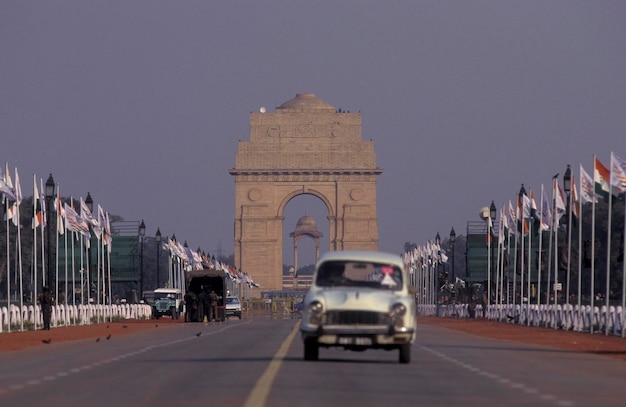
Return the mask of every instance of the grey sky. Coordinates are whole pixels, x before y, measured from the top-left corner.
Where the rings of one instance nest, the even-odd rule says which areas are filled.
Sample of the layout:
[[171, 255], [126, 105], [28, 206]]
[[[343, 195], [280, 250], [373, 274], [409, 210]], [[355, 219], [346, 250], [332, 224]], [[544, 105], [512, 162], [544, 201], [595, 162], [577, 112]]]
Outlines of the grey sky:
[[[405, 241], [424, 243], [438, 232], [447, 237], [451, 227], [463, 235], [468, 220], [478, 220], [479, 209], [494, 200], [498, 207], [514, 198], [521, 184], [537, 191], [569, 163], [576, 169], [581, 162], [590, 173], [594, 153], [607, 165], [611, 151], [626, 159], [626, 1], [314, 1], [23, 1], [3, 0], [0, 5], [0, 160], [18, 168], [25, 196], [32, 194], [32, 173], [44, 179], [52, 172], [63, 196], [86, 196], [88, 191], [105, 210], [129, 220], [145, 219], [149, 236], [159, 227], [164, 235], [172, 235], [213, 254], [219, 247], [226, 255], [233, 251], [234, 179], [227, 171], [233, 167], [238, 139], [248, 140], [249, 113], [264, 105], [269, 111], [300, 93], [310, 92], [339, 109], [362, 112], [364, 140], [374, 139], [378, 165], [385, 170], [378, 180], [379, 249], [400, 253]], [[298, 197], [286, 208], [285, 237], [305, 211], [316, 219], [320, 230], [328, 237], [326, 218], [320, 201]], [[310, 259], [314, 244], [304, 239], [300, 259]]]

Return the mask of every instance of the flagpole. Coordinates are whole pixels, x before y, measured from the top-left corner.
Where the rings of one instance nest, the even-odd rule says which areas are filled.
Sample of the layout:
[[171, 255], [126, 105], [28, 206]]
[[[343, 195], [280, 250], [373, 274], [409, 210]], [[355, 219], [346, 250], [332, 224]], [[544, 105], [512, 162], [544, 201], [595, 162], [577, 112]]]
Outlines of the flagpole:
[[532, 260], [532, 237], [533, 223], [531, 218], [528, 224], [528, 272], [526, 275], [526, 294], [527, 298], [526, 303], [526, 314], [527, 316], [526, 321], [526, 325], [530, 327], [530, 280]]
[[[80, 249], [80, 280], [81, 298], [80, 303], [81, 305], [85, 305], [84, 298], [84, 275], [85, 271], [84, 266], [84, 235], [85, 234], [81, 233], [81, 238], [79, 247]], [[82, 325], [82, 320], [81, 323]]]
[[[626, 300], [626, 241], [626, 237], [623, 238], [622, 259], [623, 268], [622, 285], [622, 309], [621, 332], [621, 337], [624, 338], [625, 334], [625, 329], [624, 324], [625, 320]], [[623, 192], [623, 198], [625, 203], [624, 212], [624, 225], [622, 235], [626, 234], [626, 191]]]
[[552, 291], [551, 287], [552, 277], [552, 271], [553, 241], [553, 237], [555, 225], [555, 220], [556, 214], [554, 210], [555, 208], [554, 185], [552, 185], [552, 215], [550, 221], [550, 227], [548, 235], [548, 258], [546, 263], [547, 265], [547, 271], [546, 294], [546, 305], [550, 306], [550, 296]]
[[[7, 305], [8, 321], [7, 325], [8, 329], [8, 332], [11, 332], [11, 318], [10, 287], [10, 235], [9, 212], [9, 200], [5, 195], [4, 200], [6, 219], [6, 254], [7, 260], [6, 264], [7, 286]], [[12, 188], [9, 171], [8, 162], [6, 162], [5, 165], [6, 170], [4, 179], [8, 187]]]
[[591, 291], [590, 296], [591, 316], [590, 327], [591, 333], [594, 333], [594, 326], [595, 308], [594, 310], [595, 303], [594, 298], [595, 300], [595, 206], [596, 200], [595, 183], [596, 161], [596, 156], [594, 153], [593, 157], [594, 161], [593, 165], [594, 171], [594, 198], [592, 201], [592, 220], [591, 253]]
[[[559, 255], [558, 246], [558, 236], [559, 216], [557, 215], [556, 204], [556, 197], [559, 192], [557, 189], [558, 185], [558, 181], [555, 177], [553, 180], [553, 193], [555, 197], [554, 204], [553, 216], [554, 220], [554, 230], [553, 234], [554, 238], [554, 264], [553, 262], [554, 270], [554, 283], [553, 287], [554, 303], [554, 312], [556, 313], [558, 302], [558, 259]], [[556, 318], [554, 318], [554, 328], [557, 329], [556, 322]]]
[[581, 254], [582, 248], [582, 240], [583, 218], [582, 204], [583, 200], [582, 192], [583, 188], [582, 183], [583, 174], [580, 174], [579, 179], [579, 184], [580, 194], [578, 198], [579, 212], [579, 217], [578, 240], [578, 294], [577, 298], [578, 312], [580, 315], [581, 311], [582, 282], [582, 258]]
[[[113, 304], [112, 297], [112, 290], [111, 273], [110, 250], [111, 250], [110, 246], [111, 242], [107, 242], [106, 247], [107, 247], [106, 254], [106, 259], [108, 277], [109, 297], [109, 304], [110, 308], [109, 317], [109, 321], [112, 321], [112, 315], [111, 308]], [[105, 235], [103, 231], [103, 244], [104, 246], [105, 240]]]
[[[21, 236], [21, 223], [19, 222], [20, 218], [20, 205], [18, 205], [16, 200], [16, 213], [18, 221], [17, 232], [17, 254], [18, 260], [19, 282], [20, 304], [20, 328], [22, 332], [24, 329], [24, 322], [22, 317], [23, 313], [23, 272], [22, 259]], [[16, 177], [16, 182], [20, 182], [17, 179], [17, 174]]]
[[506, 251], [507, 259], [507, 265], [506, 270], [507, 280], [506, 278], [507, 284], [506, 288], [507, 290], [507, 305], [511, 304], [509, 289], [510, 280], [509, 282], [510, 275], [511, 249], [510, 228], [509, 226], [509, 230], [507, 233], [507, 247]]
[[541, 282], [542, 260], [543, 231], [544, 198], [544, 186], [542, 183], [541, 187], [541, 191], [540, 216], [540, 226], [538, 232], [538, 257], [537, 262], [538, 266], [537, 281], [537, 290], [536, 288], [537, 296], [537, 305], [539, 309], [541, 301]]
[[[566, 304], [569, 305], [570, 303], [570, 291], [571, 257], [572, 223], [572, 195], [573, 195], [571, 191], [567, 191], [568, 195], [568, 220], [567, 229], [568, 233], [567, 240], [568, 238], [567, 255], [567, 277], [566, 286], [567, 284], [566, 293]], [[569, 170], [569, 164], [568, 166], [568, 172]]]
[[65, 227], [64, 236], [64, 276], [65, 274], [64, 281], [64, 301], [63, 305], [64, 315], [64, 325], [67, 325], [67, 316], [68, 294], [68, 229], [67, 222], [64, 222], [64, 229]]
[[514, 245], [513, 268], [513, 295], [512, 302], [515, 309], [516, 299], [516, 283], [517, 269], [518, 247], [518, 243], [519, 239], [517, 233], [517, 224], [518, 220], [516, 218], [515, 232], [514, 230], [515, 241]]
[[[77, 239], [77, 235], [75, 231], [72, 235], [71, 248], [71, 259], [72, 289], [72, 305], [75, 306], [76, 304], [75, 285], [76, 281], [75, 276], [75, 242]], [[73, 203], [73, 197], [72, 199], [71, 203], [72, 201]]]
[[[36, 203], [39, 196], [37, 189], [36, 176], [37, 175], [33, 174], [33, 226], [33, 251], [32, 255], [33, 263], [33, 278], [31, 281], [33, 285], [33, 296], [31, 300], [34, 306], [33, 308], [36, 309], [37, 297], [37, 275], [38, 277], [37, 268], [37, 227], [36, 223], [37, 215], [37, 207]], [[37, 321], [35, 316], [34, 319], [34, 329], [37, 330]]]
[[488, 259], [487, 278], [488, 282], [487, 283], [487, 305], [491, 303], [491, 248], [491, 244], [492, 236], [491, 238], [492, 221], [489, 215], [487, 235], [488, 251], [487, 255]]
[[609, 305], [610, 283], [610, 273], [611, 265], [610, 261], [611, 247], [611, 231], [612, 209], [612, 183], [609, 182], [609, 193], [608, 214], [607, 237], [607, 246], [606, 269], [606, 275], [605, 302], [606, 306], [605, 327], [605, 335], [608, 335], [609, 331]]

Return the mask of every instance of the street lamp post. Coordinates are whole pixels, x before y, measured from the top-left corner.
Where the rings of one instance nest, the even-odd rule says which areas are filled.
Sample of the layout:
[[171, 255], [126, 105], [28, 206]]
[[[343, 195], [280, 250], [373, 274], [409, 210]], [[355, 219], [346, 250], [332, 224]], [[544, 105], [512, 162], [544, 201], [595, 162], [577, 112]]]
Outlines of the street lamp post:
[[491, 285], [493, 271], [494, 267], [493, 250], [494, 245], [493, 244], [493, 234], [492, 232], [494, 227], [496, 216], [496, 212], [497, 210], [493, 199], [489, 208], [489, 214], [491, 221], [491, 227], [488, 231], [489, 237], [489, 254], [488, 252], [489, 260], [489, 273], [488, 280], [489, 278], [488, 291], [488, 302], [487, 306], [491, 304], [491, 295], [492, 289]]
[[157, 271], [156, 276], [157, 284], [157, 288], [160, 288], [160, 244], [162, 236], [159, 228], [157, 228], [157, 231], [155, 235], [155, 239], [157, 244]]
[[47, 270], [46, 283], [51, 290], [52, 288], [52, 278], [53, 274], [52, 259], [53, 259], [51, 247], [51, 234], [52, 204], [52, 200], [54, 196], [55, 188], [55, 184], [51, 173], [46, 181], [45, 188], [45, 194], [47, 210], [47, 225], [46, 229], [47, 249]]
[[143, 218], [139, 227], [140, 247], [140, 277], [139, 292], [140, 300], [144, 299], [143, 298], [143, 250], [146, 227]]
[[435, 269], [435, 290], [436, 312], [436, 316], [439, 317], [440, 315], [439, 301], [440, 281], [439, 269], [440, 259], [440, 244], [441, 240], [438, 231], [435, 238], [435, 242], [437, 247], [437, 261]]
[[566, 288], [566, 296], [565, 300], [568, 305], [569, 303], [570, 290], [570, 286], [571, 244], [571, 223], [572, 219], [571, 202], [571, 194], [570, 194], [572, 185], [571, 178], [571, 168], [569, 164], [568, 164], [565, 172], [563, 178], [563, 184], [564, 190], [567, 195], [567, 199], [566, 210], [568, 218], [567, 219], [566, 229], [567, 243], [567, 265]]
[[456, 234], [454, 228], [452, 228], [450, 232], [449, 239], [450, 237], [451, 255], [451, 277], [452, 283], [455, 284], [456, 282], [455, 270], [454, 265], [454, 247], [456, 238]]
[[[524, 198], [526, 195], [526, 191], [522, 183], [518, 196], [518, 207], [521, 208], [520, 218], [518, 219], [520, 231], [520, 240], [519, 265], [520, 274], [522, 277], [522, 283], [523, 283], [523, 275], [525, 255], [524, 242], [524, 229], [525, 221], [523, 208], [524, 202]], [[513, 277], [513, 286], [514, 304], [516, 301], [516, 285], [517, 287], [516, 277], [517, 273], [514, 270]], [[523, 284], [520, 285], [520, 306], [523, 301]]]

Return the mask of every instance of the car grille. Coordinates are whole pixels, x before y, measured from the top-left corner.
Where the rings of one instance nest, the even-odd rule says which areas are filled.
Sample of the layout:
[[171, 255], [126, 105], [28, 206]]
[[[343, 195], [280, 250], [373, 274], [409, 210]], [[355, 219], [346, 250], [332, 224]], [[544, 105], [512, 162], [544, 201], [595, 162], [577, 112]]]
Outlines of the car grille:
[[391, 320], [388, 314], [369, 311], [330, 311], [325, 314], [325, 319], [324, 324], [333, 325], [390, 325]]
[[155, 308], [159, 311], [163, 312], [164, 311], [168, 311], [170, 307], [171, 304], [168, 302], [159, 302], [155, 303]]

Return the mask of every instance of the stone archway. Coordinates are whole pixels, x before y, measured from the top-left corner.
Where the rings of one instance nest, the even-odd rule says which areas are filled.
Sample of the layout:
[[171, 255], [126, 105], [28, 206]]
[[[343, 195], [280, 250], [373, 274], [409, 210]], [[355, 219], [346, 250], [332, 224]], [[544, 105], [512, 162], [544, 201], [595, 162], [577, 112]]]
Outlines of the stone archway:
[[376, 250], [378, 246], [378, 225], [376, 207], [376, 177], [383, 172], [376, 165], [373, 141], [361, 141], [361, 113], [341, 112], [312, 94], [300, 94], [276, 108], [275, 113], [267, 113], [263, 107], [259, 113], [250, 113], [250, 141], [239, 141], [235, 167], [228, 172], [235, 177], [235, 216], [234, 229], [235, 267], [251, 275], [262, 291], [282, 290], [283, 233], [284, 209], [290, 200], [301, 194], [311, 194], [322, 200], [328, 210], [330, 251], [351, 249]]

